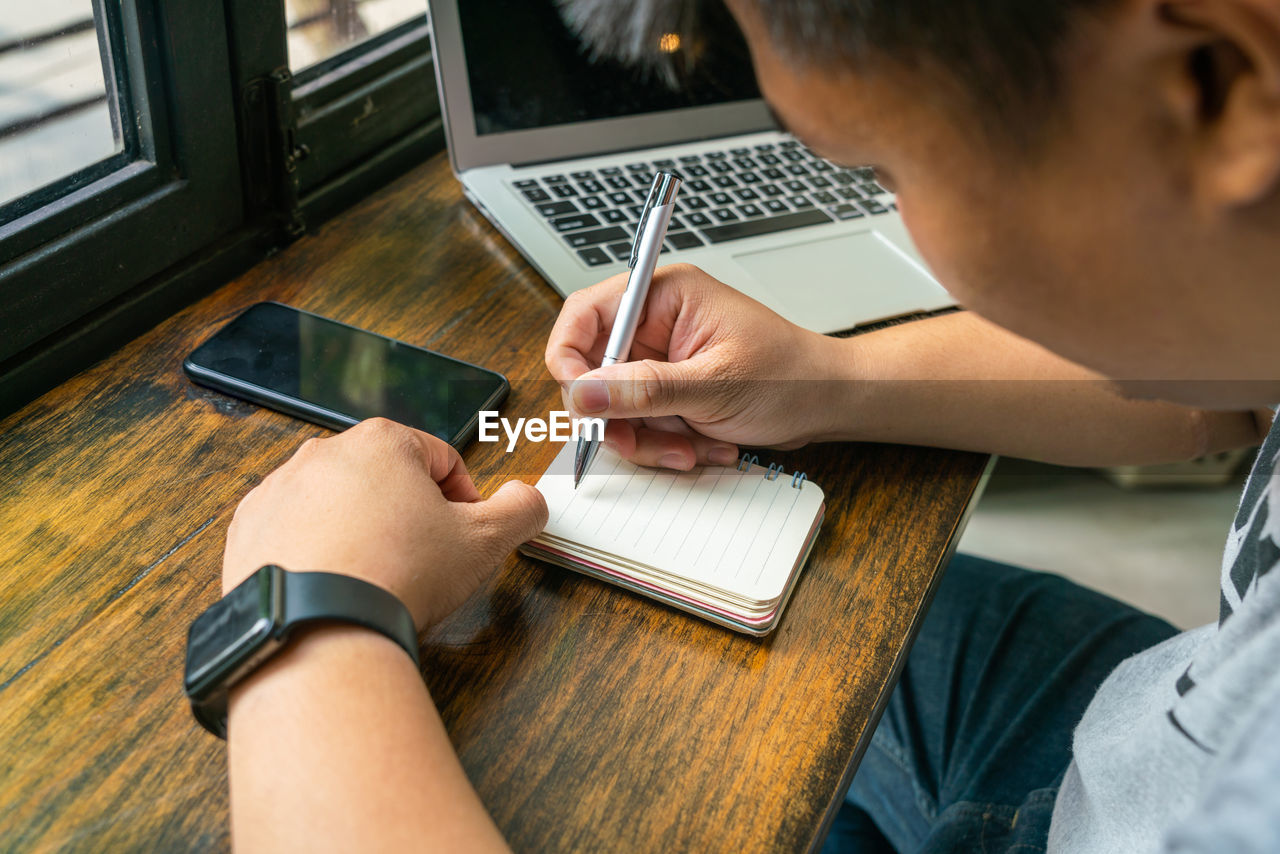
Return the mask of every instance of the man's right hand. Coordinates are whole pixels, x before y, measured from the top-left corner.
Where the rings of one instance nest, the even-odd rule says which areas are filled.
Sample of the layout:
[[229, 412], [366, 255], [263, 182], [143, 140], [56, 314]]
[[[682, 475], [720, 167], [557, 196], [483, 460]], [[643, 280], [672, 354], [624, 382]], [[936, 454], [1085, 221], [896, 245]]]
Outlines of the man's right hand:
[[741, 445], [794, 448], [828, 434], [838, 403], [829, 396], [838, 384], [819, 382], [831, 378], [838, 342], [795, 326], [769, 309], [689, 264], [676, 264], [656, 271], [628, 362], [598, 369], [626, 283], [626, 273], [570, 295], [555, 325], [546, 349], [546, 365], [561, 386], [567, 407], [577, 415], [610, 418], [605, 444], [636, 463], [687, 470], [697, 464], [732, 464]]

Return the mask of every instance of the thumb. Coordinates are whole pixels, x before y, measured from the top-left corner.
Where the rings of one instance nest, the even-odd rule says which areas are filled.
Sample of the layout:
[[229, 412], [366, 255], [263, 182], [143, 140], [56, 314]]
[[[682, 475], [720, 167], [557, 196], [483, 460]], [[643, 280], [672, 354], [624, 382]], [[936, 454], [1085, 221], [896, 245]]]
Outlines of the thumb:
[[508, 481], [492, 496], [486, 500], [455, 505], [471, 516], [486, 546], [503, 555], [539, 534], [547, 524], [548, 512], [544, 497], [536, 488], [520, 481]]
[[675, 363], [652, 360], [644, 360], [603, 367], [581, 375], [570, 387], [570, 400], [575, 413], [579, 415], [622, 419], [694, 414], [694, 407], [702, 398], [702, 385], [694, 359]]

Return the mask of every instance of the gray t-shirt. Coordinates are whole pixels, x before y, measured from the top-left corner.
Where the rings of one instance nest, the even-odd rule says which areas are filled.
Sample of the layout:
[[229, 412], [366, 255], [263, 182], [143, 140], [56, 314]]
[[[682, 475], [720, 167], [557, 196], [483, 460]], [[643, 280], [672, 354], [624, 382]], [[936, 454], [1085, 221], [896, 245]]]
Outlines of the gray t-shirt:
[[1278, 418], [1259, 452], [1225, 548], [1221, 576], [1219, 622], [1180, 634], [1121, 663], [1102, 684], [1074, 733], [1072, 761], [1059, 792], [1050, 829], [1049, 852], [1158, 852], [1280, 851], [1280, 572], [1272, 572], [1280, 563], [1280, 479], [1274, 474], [1280, 451], [1280, 422]]

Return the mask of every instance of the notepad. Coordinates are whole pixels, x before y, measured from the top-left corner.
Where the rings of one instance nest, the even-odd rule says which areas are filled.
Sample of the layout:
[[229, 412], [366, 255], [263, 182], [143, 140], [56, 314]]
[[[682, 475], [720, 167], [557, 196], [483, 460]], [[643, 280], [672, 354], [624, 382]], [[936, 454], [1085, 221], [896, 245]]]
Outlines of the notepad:
[[755, 456], [745, 456], [736, 467], [707, 466], [684, 472], [639, 467], [602, 448], [578, 489], [573, 488], [574, 443], [566, 444], [536, 485], [549, 506], [549, 522], [542, 533], [520, 549], [526, 554], [613, 583], [733, 629], [758, 636], [774, 630], [817, 536], [825, 511], [823, 491], [800, 473], [785, 473], [777, 465], [761, 466]]

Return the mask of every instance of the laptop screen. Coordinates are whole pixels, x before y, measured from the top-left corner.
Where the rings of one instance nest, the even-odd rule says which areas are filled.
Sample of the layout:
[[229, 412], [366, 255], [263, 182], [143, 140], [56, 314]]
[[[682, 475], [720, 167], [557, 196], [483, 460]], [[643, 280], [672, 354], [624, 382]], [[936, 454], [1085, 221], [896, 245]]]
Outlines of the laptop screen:
[[[614, 61], [593, 59], [565, 23], [552, 0], [460, 0], [458, 7], [477, 136], [760, 98], [746, 45], [730, 16], [708, 21], [690, 72], [675, 90], [657, 78]], [[673, 38], [672, 48], [689, 50]]]

